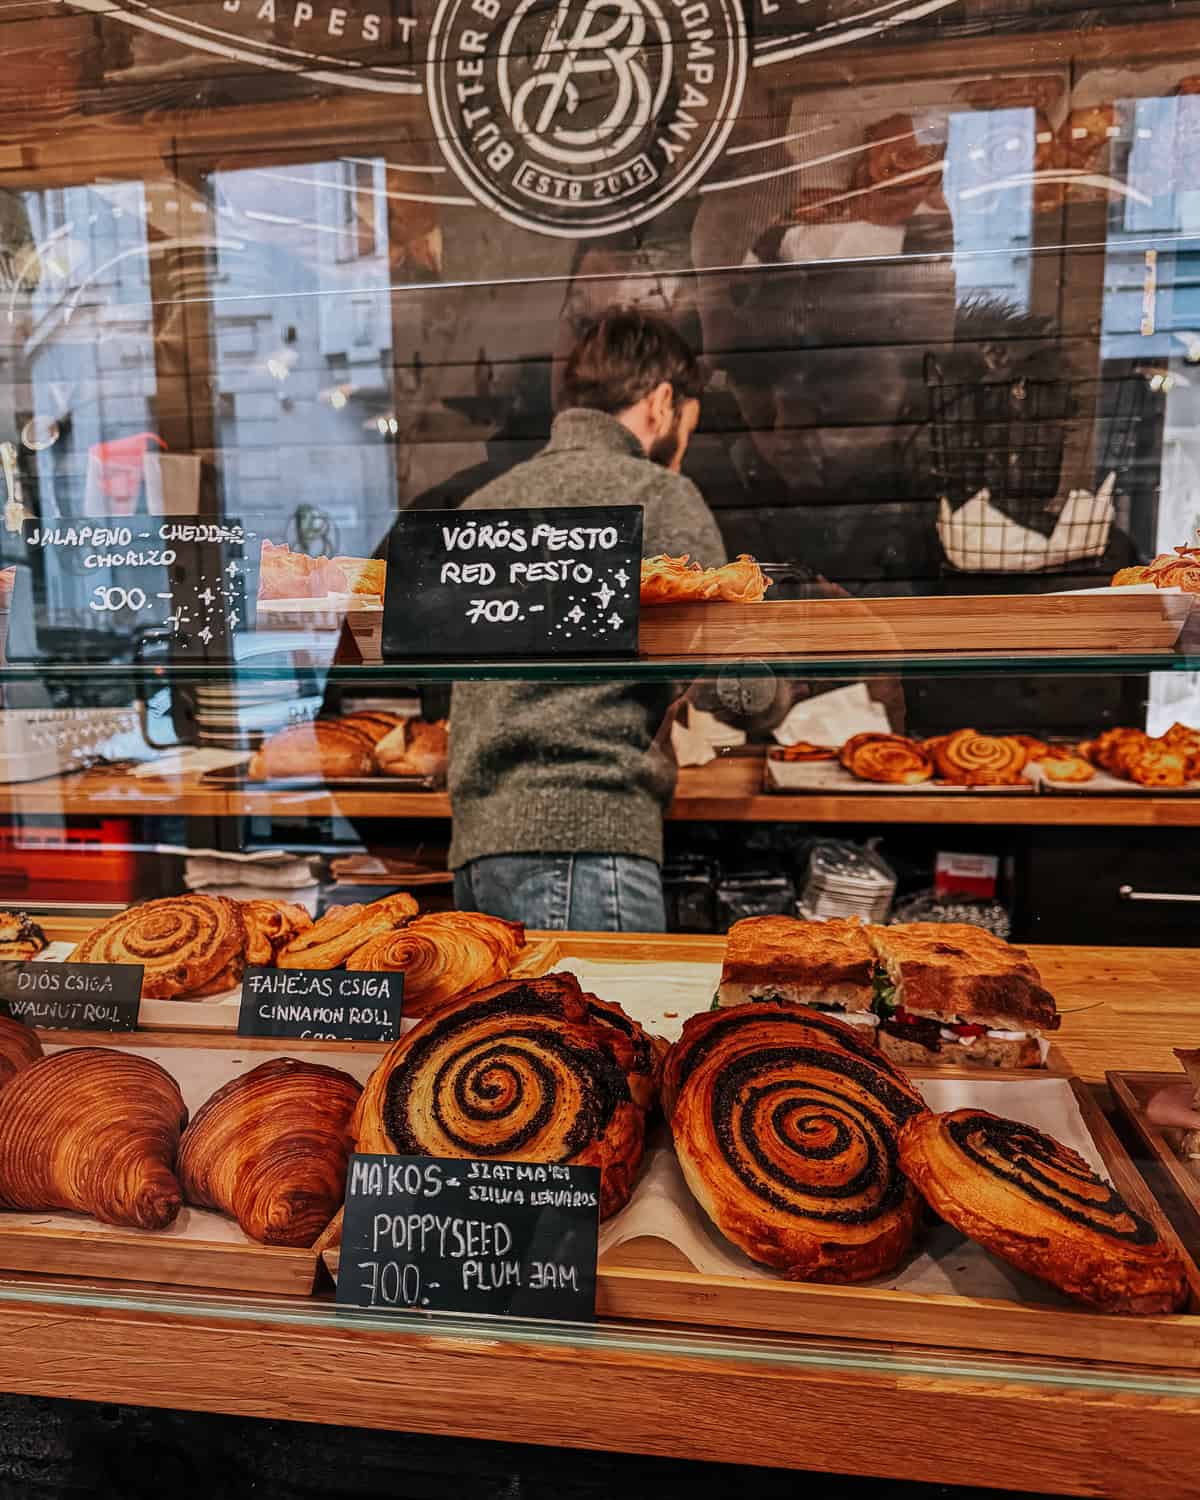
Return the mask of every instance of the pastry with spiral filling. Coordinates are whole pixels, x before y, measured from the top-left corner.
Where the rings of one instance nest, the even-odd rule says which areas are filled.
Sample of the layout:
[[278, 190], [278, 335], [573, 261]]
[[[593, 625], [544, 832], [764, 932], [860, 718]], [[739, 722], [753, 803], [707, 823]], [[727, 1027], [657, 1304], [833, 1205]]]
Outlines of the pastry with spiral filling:
[[905, 1123], [898, 1146], [903, 1170], [938, 1214], [957, 1229], [1021, 1270], [1103, 1312], [1158, 1314], [1179, 1310], [1189, 1297], [1184, 1263], [1148, 1221], [1132, 1209], [1111, 1184], [1096, 1175], [1077, 1153], [1033, 1127], [980, 1110], [962, 1109], [944, 1114], [927, 1114]]
[[0, 960], [17, 961], [30, 961], [47, 947], [47, 938], [42, 928], [24, 913], [0, 912]]
[[600, 1217], [611, 1215], [628, 1201], [644, 1147], [645, 1113], [634, 1098], [627, 1036], [609, 1020], [598, 1020], [573, 975], [558, 973], [527, 981], [506, 981], [460, 999], [426, 1018], [391, 1047], [369, 1080], [356, 1111], [354, 1133], [358, 1152], [412, 1154], [596, 1166], [602, 1173]]
[[341, 1206], [351, 1145], [350, 1121], [362, 1090], [356, 1080], [339, 1070], [286, 1057], [272, 1059], [224, 1084], [204, 1103], [183, 1135], [176, 1169], [186, 1201], [234, 1217], [248, 1237], [266, 1245], [310, 1247]]
[[353, 953], [345, 964], [348, 970], [404, 972], [404, 1014], [415, 1018], [435, 1011], [450, 1001], [506, 978], [524, 943], [524, 926], [481, 913], [457, 911], [419, 916], [403, 928], [380, 934]]
[[910, 785], [929, 781], [933, 774], [933, 763], [927, 752], [917, 743], [903, 736], [879, 733], [864, 733], [853, 736], [841, 747], [840, 760], [843, 767], [859, 779], [880, 783]]
[[35, 1031], [20, 1021], [7, 1016], [0, 1016], [0, 1088], [9, 1081], [18, 1071], [39, 1059], [43, 1054], [41, 1043]]
[[159, 1064], [130, 1052], [100, 1048], [79, 1048], [48, 1055], [22, 1069], [0, 1091], [0, 1207], [28, 1211], [59, 1210], [89, 1214], [108, 1224], [151, 1230], [167, 1228], [177, 1216], [183, 1200], [173, 1167], [181, 1131], [187, 1121], [187, 1111], [177, 1084]]
[[919, 1219], [919, 1199], [899, 1168], [898, 1129], [926, 1108], [914, 1087], [850, 1028], [803, 1007], [756, 1004], [691, 1018], [664, 1065], [664, 1087], [677, 1157], [692, 1193], [718, 1229], [752, 1258], [800, 1281], [858, 1282], [894, 1269], [912, 1245]]
[[1028, 758], [1025, 745], [1016, 737], [983, 735], [972, 729], [963, 729], [947, 737], [934, 748], [933, 757], [939, 779], [950, 784], [968, 786], [996, 786], [1020, 784], [1023, 774]]
[[143, 965], [142, 995], [147, 998], [195, 999], [236, 985], [241, 975], [248, 936], [239, 903], [224, 897], [194, 893], [148, 901], [113, 917], [89, 933], [73, 950], [69, 962]]

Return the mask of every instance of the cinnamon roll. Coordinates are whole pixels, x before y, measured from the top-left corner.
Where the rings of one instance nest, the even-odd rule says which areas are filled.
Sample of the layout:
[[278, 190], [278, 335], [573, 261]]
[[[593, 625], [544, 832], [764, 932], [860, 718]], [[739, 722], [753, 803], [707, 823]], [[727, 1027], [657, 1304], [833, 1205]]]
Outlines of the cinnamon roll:
[[628, 1200], [643, 1152], [645, 1115], [637, 1105], [612, 1023], [595, 1020], [574, 976], [556, 973], [536, 980], [503, 982], [452, 1003], [422, 1021], [394, 1045], [369, 1079], [354, 1120], [358, 1151], [574, 1164], [602, 1169], [601, 1217], [611, 1215]]
[[[926, 1108], [913, 1086], [866, 1043], [851, 1041], [854, 1029], [799, 1007], [753, 1004], [690, 1020], [666, 1064], [667, 1087], [674, 1096], [670, 1124], [680, 1165], [694, 1196], [721, 1232], [755, 1260], [780, 1270], [791, 1279], [836, 1282], [860, 1281], [893, 1269], [912, 1245], [918, 1222], [919, 1198], [900, 1170], [896, 1138], [900, 1126]], [[682, 1067], [674, 1065], [676, 1047], [685, 1059]]]
[[70, 955], [70, 961], [88, 963], [141, 964], [144, 970], [142, 993], [147, 998], [196, 998], [203, 993], [217, 993], [214, 982], [227, 989], [239, 981], [248, 936], [238, 902], [222, 897], [195, 893], [145, 902], [108, 920], [85, 937]]
[[400, 971], [404, 973], [404, 1013], [410, 1017], [428, 1014], [454, 999], [507, 977], [516, 956], [524, 945], [524, 928], [519, 924], [474, 912], [449, 912], [420, 916], [402, 928], [381, 934], [357, 949], [345, 963], [349, 970]]
[[1021, 782], [1027, 761], [1026, 748], [1017, 738], [1005, 736], [999, 737], [980, 734], [972, 729], [963, 729], [949, 736], [935, 747], [933, 754], [935, 768], [941, 781], [957, 785], [984, 786], [1012, 785]]
[[332, 907], [315, 923], [289, 941], [277, 954], [276, 963], [281, 968], [335, 969], [344, 965], [351, 956], [372, 940], [406, 924], [418, 911], [417, 902], [407, 894], [399, 893], [371, 903]]
[[860, 779], [876, 782], [896, 784], [917, 784], [931, 780], [933, 773], [933, 764], [925, 750], [915, 742], [903, 736], [877, 733], [856, 734], [842, 746], [839, 759], [844, 768]]
[[362, 1089], [354, 1079], [338, 1069], [277, 1057], [226, 1083], [204, 1103], [183, 1135], [176, 1169], [186, 1201], [234, 1217], [247, 1236], [266, 1245], [310, 1247], [341, 1206], [352, 1139], [349, 1125]]
[[0, 1088], [18, 1072], [43, 1056], [41, 1043], [35, 1031], [20, 1021], [8, 1016], [0, 1016]]
[[0, 1206], [25, 1211], [61, 1210], [85, 1213], [110, 1224], [151, 1230], [167, 1228], [178, 1214], [183, 1199], [172, 1166], [187, 1113], [177, 1083], [158, 1064], [128, 1051], [83, 1047], [56, 1053], [25, 1066], [0, 1091]]
[[277, 953], [293, 939], [313, 926], [313, 919], [305, 908], [296, 904], [274, 899], [255, 899], [240, 903], [247, 934], [245, 961], [248, 966], [261, 967], [272, 965]]
[[1147, 1314], [1172, 1312], [1183, 1305], [1189, 1293], [1183, 1263], [1148, 1221], [1133, 1211], [1112, 1185], [1095, 1174], [1078, 1154], [1033, 1127], [980, 1110], [962, 1109], [942, 1115], [927, 1114], [907, 1122], [900, 1135], [900, 1159], [904, 1170], [937, 1213], [955, 1227], [1019, 1269], [1102, 1311]]

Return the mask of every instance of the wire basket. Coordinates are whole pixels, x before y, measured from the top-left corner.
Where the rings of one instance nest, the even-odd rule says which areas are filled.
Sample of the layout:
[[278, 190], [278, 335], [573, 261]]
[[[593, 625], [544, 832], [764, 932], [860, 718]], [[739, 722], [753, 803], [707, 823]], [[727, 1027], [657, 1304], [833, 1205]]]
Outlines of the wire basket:
[[[938, 530], [948, 561], [960, 571], [1013, 573], [1068, 570], [1101, 558], [1107, 549], [1114, 513], [1114, 497], [1136, 459], [1140, 425], [1152, 410], [1152, 392], [1142, 372], [1109, 379], [1017, 380], [963, 384], [948, 383], [934, 355], [925, 355], [932, 471], [940, 500]], [[1089, 462], [1093, 422], [1099, 434], [1097, 463]]]

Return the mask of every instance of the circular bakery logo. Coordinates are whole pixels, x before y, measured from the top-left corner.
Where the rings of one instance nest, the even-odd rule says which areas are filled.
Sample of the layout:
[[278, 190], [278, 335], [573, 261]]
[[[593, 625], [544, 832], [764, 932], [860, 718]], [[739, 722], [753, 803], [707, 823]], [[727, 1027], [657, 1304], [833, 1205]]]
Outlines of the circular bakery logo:
[[739, 0], [515, 0], [443, 0], [433, 23], [427, 61], [427, 93], [435, 129], [447, 159], [471, 195], [512, 222], [537, 231], [571, 238], [600, 235], [653, 218], [696, 186], [721, 152], [735, 121], [747, 77], [747, 44]]

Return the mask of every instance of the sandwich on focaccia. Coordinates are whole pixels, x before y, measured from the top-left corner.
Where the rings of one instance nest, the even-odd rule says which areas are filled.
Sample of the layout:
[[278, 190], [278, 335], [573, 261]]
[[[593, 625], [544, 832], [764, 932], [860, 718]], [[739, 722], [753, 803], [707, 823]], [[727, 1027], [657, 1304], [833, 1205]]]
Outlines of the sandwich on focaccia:
[[871, 926], [854, 919], [808, 921], [782, 916], [747, 918], [730, 928], [717, 1003], [726, 1007], [771, 997], [832, 1012], [841, 1020], [865, 1027], [887, 1057], [903, 1065], [973, 1065], [1033, 1069], [1042, 1065], [1041, 1033], [1059, 1027], [1055, 1003], [1025, 952], [970, 924], [917, 923], [890, 927]]
[[1060, 1021], [1053, 996], [1046, 990], [1028, 954], [976, 925], [951, 923], [914, 923], [866, 929], [882, 966], [875, 985], [881, 1022], [877, 1041], [883, 1053], [899, 1064], [971, 1064], [1001, 1068], [1035, 1068], [1042, 1065], [1041, 1033], [1059, 1028]]
[[868, 929], [857, 919], [807, 921], [785, 916], [760, 916], [737, 921], [729, 930], [717, 1002], [722, 1007], [775, 998], [831, 1012], [839, 1019], [868, 1029], [873, 1037], [879, 1019], [874, 1010], [874, 978], [879, 961], [868, 937]]

